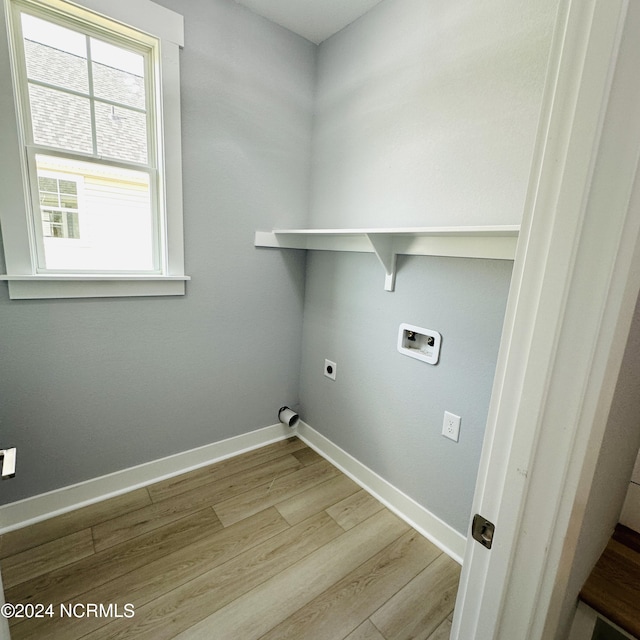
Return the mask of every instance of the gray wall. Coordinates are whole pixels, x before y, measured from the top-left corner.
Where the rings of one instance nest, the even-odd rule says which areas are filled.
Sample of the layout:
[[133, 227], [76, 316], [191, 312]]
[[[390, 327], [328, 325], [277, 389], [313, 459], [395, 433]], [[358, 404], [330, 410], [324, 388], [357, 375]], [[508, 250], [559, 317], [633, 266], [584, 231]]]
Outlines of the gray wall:
[[[388, 0], [318, 48], [227, 0], [159, 1], [185, 15], [186, 45], [181, 57], [186, 250], [187, 272], [193, 277], [183, 298], [8, 302], [6, 288], [0, 288], [0, 438], [20, 447], [20, 476], [1, 487], [0, 501], [7, 502], [272, 424], [279, 403], [300, 403], [302, 416], [314, 427], [460, 531], [465, 531], [474, 486], [510, 275], [509, 262], [417, 257], [400, 259], [396, 293], [383, 292], [383, 272], [372, 254], [309, 253], [306, 275], [304, 254], [253, 249], [253, 231], [258, 228], [489, 224], [520, 222], [556, 0], [436, 3], [422, 0]], [[444, 335], [441, 362], [435, 368], [396, 353], [397, 325], [404, 321], [436, 329]], [[439, 436], [444, 409], [463, 416], [459, 445]], [[321, 375], [325, 356], [338, 362], [338, 379], [333, 383]]]
[[[439, 258], [435, 257], [401, 258], [395, 293], [383, 290], [383, 272], [372, 255], [313, 253], [308, 259], [301, 376], [302, 417], [306, 422], [460, 532], [465, 531], [474, 489], [510, 278], [512, 263], [505, 261]], [[396, 346], [400, 322], [408, 322], [442, 333], [441, 362], [433, 366], [398, 353]], [[445, 409], [462, 417], [459, 443], [455, 443], [440, 435]], [[322, 374], [325, 357], [338, 363], [335, 382]]]
[[[191, 277], [186, 297], [39, 301], [9, 301], [6, 285], [0, 285], [0, 440], [19, 447], [19, 475], [0, 486], [0, 502], [5, 503], [273, 424], [279, 405], [297, 402], [304, 281], [304, 254], [258, 251], [252, 246], [255, 228], [302, 225], [307, 207], [315, 52], [315, 46], [227, 0], [159, 0], [164, 5], [185, 15], [185, 47], [181, 54], [185, 239], [186, 269]], [[0, 56], [7, 56], [5, 41], [1, 41]]]
[[416, 0], [385, 0], [354, 24], [320, 45], [319, 54], [310, 223], [318, 227], [352, 227], [493, 224], [520, 224], [552, 32], [558, 0], [458, 0], [451, 2]]
[[[310, 222], [315, 227], [372, 227], [497, 224], [518, 224], [521, 218], [557, 1], [496, 0], [447, 3], [418, 0], [388, 0], [319, 47]], [[304, 420], [460, 532], [466, 531], [477, 472], [512, 265], [508, 262], [441, 258], [402, 258], [394, 293], [383, 292], [383, 272], [373, 255], [313, 254], [308, 258], [304, 321], [301, 398]], [[444, 337], [440, 364], [433, 366], [402, 356], [395, 350], [399, 323], [407, 322], [439, 331]], [[445, 409], [463, 417], [458, 445], [440, 436]], [[334, 383], [322, 375], [324, 357], [338, 362], [337, 379]]]

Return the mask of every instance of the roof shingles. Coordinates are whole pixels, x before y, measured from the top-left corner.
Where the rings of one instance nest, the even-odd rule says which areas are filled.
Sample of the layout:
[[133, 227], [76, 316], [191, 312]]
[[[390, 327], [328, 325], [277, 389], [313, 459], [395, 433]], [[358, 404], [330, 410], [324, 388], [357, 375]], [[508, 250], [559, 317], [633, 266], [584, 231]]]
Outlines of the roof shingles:
[[[91, 117], [89, 99], [30, 83], [29, 92], [35, 143], [92, 154]], [[122, 107], [96, 101], [95, 112], [96, 134], [99, 155], [132, 162], [147, 163], [146, 114]], [[25, 40], [25, 52], [29, 78], [38, 81], [87, 94], [89, 85], [86, 59], [31, 40]], [[144, 108], [144, 77], [93, 61], [96, 96], [117, 103]]]

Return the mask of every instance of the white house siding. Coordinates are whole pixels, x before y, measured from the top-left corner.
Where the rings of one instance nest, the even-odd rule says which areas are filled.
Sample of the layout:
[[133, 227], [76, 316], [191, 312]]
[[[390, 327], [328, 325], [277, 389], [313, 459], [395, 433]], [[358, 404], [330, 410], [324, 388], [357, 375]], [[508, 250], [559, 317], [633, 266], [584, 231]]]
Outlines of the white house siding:
[[[63, 176], [76, 176], [84, 174], [84, 184], [79, 189], [79, 217], [80, 239], [44, 238], [47, 266], [51, 269], [97, 270], [104, 269], [136, 271], [153, 269], [152, 222], [150, 192], [146, 174], [139, 172], [125, 172], [115, 169], [108, 175], [87, 172], [83, 166], [83, 173], [70, 171], [70, 167], [61, 162], [39, 165], [44, 170], [53, 171]], [[113, 245], [119, 247], [115, 257], [118, 261], [114, 263]], [[131, 244], [137, 247], [135, 251], [127, 250]]]

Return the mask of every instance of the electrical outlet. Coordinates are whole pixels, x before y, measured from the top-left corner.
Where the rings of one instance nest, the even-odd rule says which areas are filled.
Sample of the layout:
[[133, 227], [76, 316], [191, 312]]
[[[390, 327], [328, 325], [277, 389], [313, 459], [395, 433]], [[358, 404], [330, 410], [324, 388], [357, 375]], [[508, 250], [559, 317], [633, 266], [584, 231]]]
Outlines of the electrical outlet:
[[459, 440], [459, 435], [461, 419], [460, 416], [458, 416], [449, 412], [445, 411], [443, 424], [442, 431], [442, 435], [456, 442]]
[[335, 381], [336, 379], [336, 373], [337, 367], [336, 363], [329, 360], [325, 358], [324, 367], [324, 375], [329, 378]]

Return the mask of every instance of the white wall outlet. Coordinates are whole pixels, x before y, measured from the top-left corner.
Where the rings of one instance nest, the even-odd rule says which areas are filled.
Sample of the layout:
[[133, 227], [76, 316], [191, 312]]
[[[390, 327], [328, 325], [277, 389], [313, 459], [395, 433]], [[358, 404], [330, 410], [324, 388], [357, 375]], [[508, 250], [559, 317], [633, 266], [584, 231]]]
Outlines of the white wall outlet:
[[325, 358], [324, 367], [324, 375], [329, 378], [335, 381], [336, 379], [336, 373], [337, 367], [336, 363], [329, 360]]
[[443, 424], [442, 431], [442, 435], [456, 442], [459, 440], [459, 435], [461, 419], [460, 416], [458, 416], [449, 412], [445, 411]]

